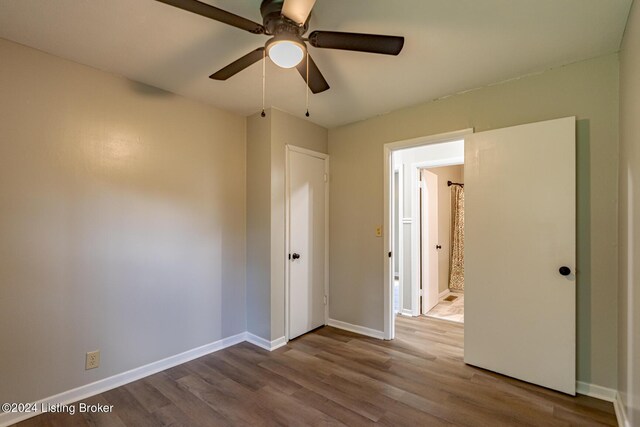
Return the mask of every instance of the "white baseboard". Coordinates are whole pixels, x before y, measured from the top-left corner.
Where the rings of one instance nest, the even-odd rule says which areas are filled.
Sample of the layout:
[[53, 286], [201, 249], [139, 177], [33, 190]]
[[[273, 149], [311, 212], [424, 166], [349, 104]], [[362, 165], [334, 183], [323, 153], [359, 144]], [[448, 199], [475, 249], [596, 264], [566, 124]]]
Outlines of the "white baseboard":
[[439, 293], [439, 297], [437, 298], [441, 299], [445, 297], [449, 294], [451, 293], [449, 289], [447, 289]]
[[401, 315], [409, 317], [413, 317], [413, 311], [410, 309], [403, 309], [400, 313]]
[[614, 408], [619, 427], [631, 427], [630, 421], [626, 414], [625, 407], [622, 401], [621, 396], [619, 392], [616, 393], [616, 398], [613, 403], [614, 403]]
[[617, 390], [579, 381], [576, 381], [576, 393], [596, 398], [602, 400], [610, 402], [615, 402], [617, 394]]
[[283, 336], [272, 341], [269, 341], [263, 338], [247, 332], [246, 335], [246, 341], [257, 346], [269, 351], [273, 351], [287, 344], [287, 339]]
[[616, 418], [620, 427], [632, 427], [628, 419], [620, 394], [617, 390], [579, 381], [576, 384], [576, 392], [580, 394], [596, 398], [605, 401], [612, 402], [614, 407]]
[[[195, 359], [242, 342], [246, 340], [246, 332], [238, 334], [184, 352], [101, 380], [39, 400], [36, 404], [38, 408], [43, 406], [59, 404], [66, 405], [107, 391]], [[0, 413], [0, 427], [5, 427], [40, 414], [40, 412], [32, 413]]]
[[352, 324], [345, 322], [333, 319], [329, 319], [328, 325], [333, 327], [368, 336], [379, 339], [384, 339], [384, 332], [361, 326]]
[[275, 350], [286, 345], [287, 343], [287, 341], [285, 337], [283, 336], [271, 342], [271, 351]]

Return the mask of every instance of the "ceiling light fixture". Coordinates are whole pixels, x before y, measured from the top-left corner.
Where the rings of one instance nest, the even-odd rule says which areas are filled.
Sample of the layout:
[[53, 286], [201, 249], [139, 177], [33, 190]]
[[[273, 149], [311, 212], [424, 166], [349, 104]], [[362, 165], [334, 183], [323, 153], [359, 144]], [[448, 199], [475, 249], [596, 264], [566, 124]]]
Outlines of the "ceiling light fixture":
[[266, 47], [267, 53], [270, 59], [277, 65], [282, 68], [292, 68], [299, 64], [304, 58], [306, 50], [305, 45], [294, 37], [287, 34], [280, 34], [267, 42]]

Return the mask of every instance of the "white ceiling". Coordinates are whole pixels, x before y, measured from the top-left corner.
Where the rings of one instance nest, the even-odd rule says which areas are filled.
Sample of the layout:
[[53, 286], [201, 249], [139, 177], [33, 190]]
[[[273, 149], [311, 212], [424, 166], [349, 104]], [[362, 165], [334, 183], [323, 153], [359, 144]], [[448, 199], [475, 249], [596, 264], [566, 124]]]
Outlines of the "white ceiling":
[[[617, 51], [619, 47], [631, 0], [317, 0], [309, 28], [316, 29], [399, 35], [406, 38], [404, 50], [398, 57], [343, 51], [310, 48], [310, 52], [331, 86], [330, 90], [311, 97], [311, 120], [327, 127], [353, 122], [450, 94], [561, 65]], [[224, 82], [209, 80], [209, 75], [264, 43], [267, 39], [152, 0], [0, 0], [0, 37], [195, 99], [244, 115], [255, 113], [261, 109], [261, 67], [259, 63]], [[304, 118], [305, 109], [305, 85], [295, 69], [285, 70], [270, 64], [267, 69], [267, 104]], [[260, 23], [259, 0], [206, 0], [212, 4]]]

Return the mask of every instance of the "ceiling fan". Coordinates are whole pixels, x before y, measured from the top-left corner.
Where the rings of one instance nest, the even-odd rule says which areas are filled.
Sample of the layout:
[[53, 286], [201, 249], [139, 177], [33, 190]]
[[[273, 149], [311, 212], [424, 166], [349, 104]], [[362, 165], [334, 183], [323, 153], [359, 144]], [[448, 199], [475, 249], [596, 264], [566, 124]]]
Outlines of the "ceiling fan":
[[329, 89], [329, 85], [308, 52], [306, 42], [316, 48], [338, 49], [392, 55], [398, 55], [403, 48], [404, 37], [394, 36], [327, 31], [313, 31], [307, 38], [303, 37], [308, 30], [309, 18], [316, 0], [263, 0], [260, 7], [263, 23], [262, 25], [224, 10], [196, 0], [157, 0], [157, 1], [260, 35], [272, 36], [265, 45], [254, 50], [211, 75], [210, 78], [217, 80], [226, 80], [234, 75], [267, 56], [277, 65], [283, 68], [296, 68], [313, 93], [319, 93]]

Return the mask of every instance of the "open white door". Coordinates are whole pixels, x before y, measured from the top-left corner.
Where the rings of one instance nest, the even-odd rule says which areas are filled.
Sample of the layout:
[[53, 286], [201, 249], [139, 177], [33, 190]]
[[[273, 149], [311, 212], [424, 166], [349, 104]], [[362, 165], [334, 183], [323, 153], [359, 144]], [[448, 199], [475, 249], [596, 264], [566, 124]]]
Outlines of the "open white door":
[[288, 338], [292, 339], [325, 324], [326, 324], [326, 302], [327, 254], [328, 160], [328, 155], [294, 147], [288, 146], [287, 154], [288, 184], [287, 198], [288, 248]]
[[422, 296], [422, 314], [425, 314], [437, 305], [438, 301], [439, 264], [438, 259], [439, 254], [437, 248], [439, 239], [438, 214], [438, 176], [432, 172], [422, 168], [421, 174], [423, 185], [422, 216]]
[[465, 139], [465, 363], [477, 366], [569, 394], [575, 395], [575, 362], [576, 358], [575, 307], [575, 118], [571, 117], [474, 134]]

